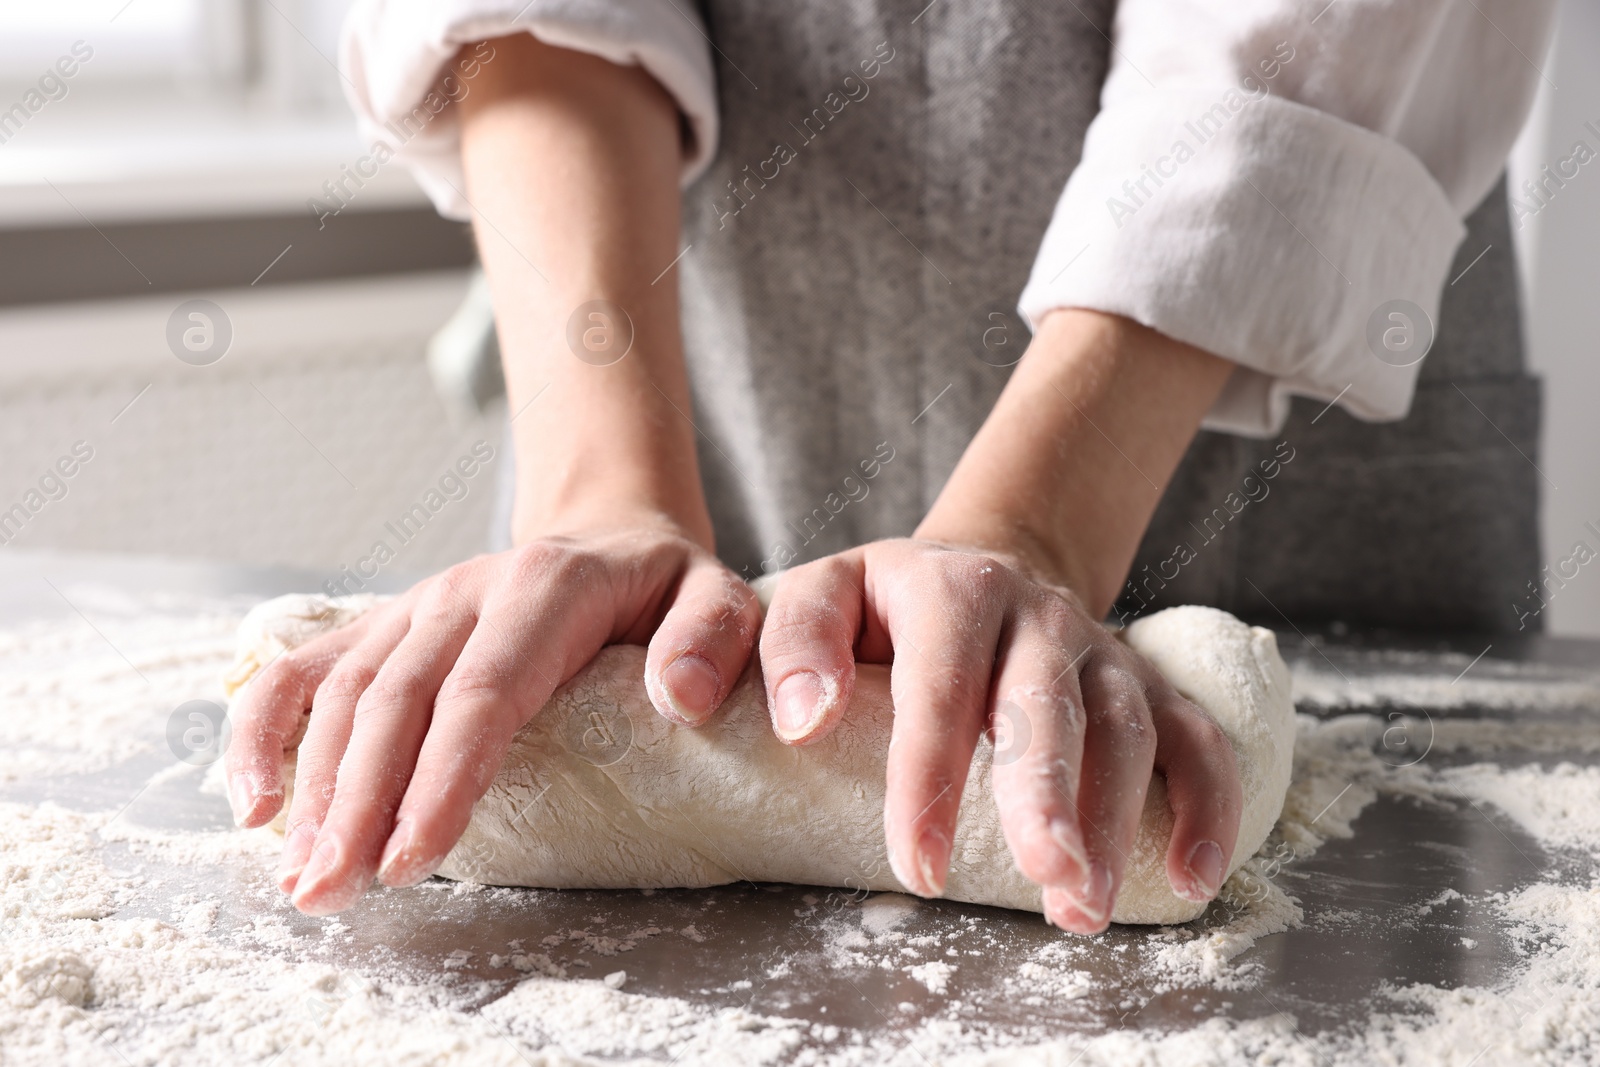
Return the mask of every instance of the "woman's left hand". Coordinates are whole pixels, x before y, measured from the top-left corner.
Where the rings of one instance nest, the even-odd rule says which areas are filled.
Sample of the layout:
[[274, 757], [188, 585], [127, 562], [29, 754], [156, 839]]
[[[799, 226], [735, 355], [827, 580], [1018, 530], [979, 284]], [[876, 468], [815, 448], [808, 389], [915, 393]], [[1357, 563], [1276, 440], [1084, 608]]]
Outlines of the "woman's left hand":
[[1179, 695], [1154, 667], [1090, 617], [1070, 590], [1037, 577], [1020, 559], [924, 540], [904, 539], [872, 543], [784, 572], [767, 615], [759, 649], [776, 731], [785, 742], [801, 746], [828, 735], [848, 709], [857, 662], [890, 663], [895, 716], [887, 770], [886, 834], [891, 864], [902, 885], [927, 897], [943, 893], [958, 809], [979, 734], [1002, 725], [1011, 731], [1010, 745], [993, 767], [993, 786], [1005, 837], [1021, 872], [1044, 888], [1045, 916], [1059, 926], [1082, 934], [1106, 927], [1137, 832], [1152, 769], [1165, 773], [1175, 826], [1167, 858], [1167, 875], [1176, 894], [1197, 902], [1215, 897], [1234, 846], [1242, 800], [1232, 749], [1211, 716]]

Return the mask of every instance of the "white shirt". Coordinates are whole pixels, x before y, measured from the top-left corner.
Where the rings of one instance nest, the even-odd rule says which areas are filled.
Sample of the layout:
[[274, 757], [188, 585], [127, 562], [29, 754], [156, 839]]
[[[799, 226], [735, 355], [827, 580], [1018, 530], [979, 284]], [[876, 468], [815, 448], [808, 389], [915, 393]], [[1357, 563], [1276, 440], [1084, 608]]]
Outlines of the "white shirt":
[[[1123, 315], [1237, 363], [1237, 369], [1204, 423], [1210, 429], [1264, 436], [1283, 424], [1292, 394], [1335, 401], [1360, 418], [1391, 421], [1408, 413], [1419, 368], [1379, 360], [1368, 343], [1369, 322], [1388, 301], [1409, 300], [1434, 322], [1466, 216], [1494, 185], [1533, 98], [1553, 21], [1553, 0], [1234, 0], [1120, 0], [1113, 30], [1113, 59], [1080, 161], [1061, 195], [1018, 307], [1032, 324], [1053, 308], [1082, 307]], [[697, 176], [716, 152], [717, 110], [710, 40], [688, 0], [357, 0], [347, 23], [340, 56], [365, 133], [409, 165], [442, 214], [467, 219], [457, 124], [444, 98], [471, 86], [447, 66], [463, 44], [524, 30], [549, 43], [644, 67], [676, 100], [686, 120], [685, 185]]]

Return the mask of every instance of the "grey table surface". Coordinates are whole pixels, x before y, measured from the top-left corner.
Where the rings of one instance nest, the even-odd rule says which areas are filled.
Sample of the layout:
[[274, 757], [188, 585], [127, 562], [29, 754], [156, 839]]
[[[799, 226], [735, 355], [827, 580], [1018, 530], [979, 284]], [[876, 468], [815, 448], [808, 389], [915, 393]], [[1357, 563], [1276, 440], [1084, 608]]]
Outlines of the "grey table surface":
[[[1215, 1016], [1249, 1019], [1287, 1012], [1305, 1032], [1356, 1024], [1382, 989], [1415, 981], [1446, 987], [1491, 984], [1509, 973], [1518, 958], [1510, 935], [1479, 902], [1488, 893], [1514, 890], [1552, 876], [1585, 884], [1596, 874], [1593, 858], [1546, 851], [1509, 820], [1475, 807], [1426, 805], [1381, 795], [1356, 822], [1354, 835], [1287, 864], [1276, 878], [1309, 914], [1335, 909], [1352, 918], [1336, 925], [1312, 923], [1262, 938], [1234, 963], [1262, 979], [1249, 989], [1163, 988], [1140, 962], [1151, 946], [1147, 928], [1116, 928], [1078, 948], [1073, 962], [1095, 979], [1092, 993], [1064, 1001], [1007, 995], [1004, 980], [1028, 952], [1063, 937], [1036, 916], [944, 902], [925, 903], [900, 927], [909, 937], [962, 935], [968, 954], [941, 995], [899, 970], [841, 970], [829, 959], [825, 934], [836, 919], [861, 905], [856, 894], [813, 887], [754, 885], [650, 893], [504, 890], [458, 895], [440, 880], [408, 891], [375, 890], [341, 917], [349, 936], [337, 942], [315, 936], [321, 922], [287, 912], [301, 949], [337, 963], [420, 977], [447, 976], [480, 1005], [498, 998], [523, 978], [503, 960], [511, 941], [538, 948], [573, 975], [596, 977], [625, 967], [628, 990], [883, 1033], [939, 1017], [1031, 1032], [1096, 1032], [1125, 1027], [1178, 1028]], [[58, 591], [75, 583], [100, 583], [133, 593], [178, 591], [250, 603], [265, 596], [315, 587], [312, 574], [183, 562], [0, 551], [0, 627], [35, 618], [66, 617], [75, 610]], [[1277, 620], [1285, 659], [1312, 658], [1356, 675], [1372, 669], [1374, 650], [1408, 649], [1421, 670], [1432, 656], [1478, 654], [1490, 641], [1470, 635], [1382, 634], [1302, 628]], [[119, 806], [168, 761], [150, 757], [98, 774], [23, 783], [4, 790], [7, 799], [58, 799], [76, 806]], [[130, 817], [161, 829], [220, 829], [231, 825], [224, 800], [199, 792], [193, 776], [175, 778], [140, 795]], [[1519, 665], [1530, 681], [1600, 676], [1600, 641], [1494, 639], [1495, 659]], [[221, 925], [244, 924], [262, 907], [258, 884], [227, 866], [164, 870], [164, 893], [220, 895]], [[1425, 922], [1393, 920], [1451, 887], [1464, 895], [1432, 910]], [[577, 928], [633, 943], [619, 956], [569, 933]], [[1600, 709], [1571, 718], [1574, 732], [1600, 732]], [[694, 926], [700, 940], [628, 935]], [[1539, 754], [1542, 760], [1596, 761], [1577, 743], [1570, 752]], [[113, 842], [107, 857], [121, 866], [144, 863]], [[1215, 908], [1194, 925], [1203, 931], [1224, 921]], [[1468, 707], [1436, 714], [1506, 715]]]

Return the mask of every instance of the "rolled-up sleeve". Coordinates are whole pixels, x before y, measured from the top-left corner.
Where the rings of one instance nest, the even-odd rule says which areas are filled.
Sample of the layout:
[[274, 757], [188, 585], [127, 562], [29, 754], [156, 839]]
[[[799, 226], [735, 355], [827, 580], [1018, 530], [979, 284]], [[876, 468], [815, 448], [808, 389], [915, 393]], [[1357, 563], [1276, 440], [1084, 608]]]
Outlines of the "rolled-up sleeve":
[[1270, 434], [1283, 424], [1293, 394], [1335, 401], [1360, 418], [1379, 420], [1402, 418], [1409, 409], [1419, 367], [1378, 358], [1369, 342], [1369, 323], [1384, 305], [1406, 300], [1436, 323], [1440, 296], [1468, 214], [1493, 187], [1532, 101], [1553, 17], [1549, 0], [1338, 0], [1207, 3], [1200, 0], [1121, 0], [1114, 22], [1112, 63], [1081, 159], [1061, 196], [1019, 305], [1031, 324], [1056, 308], [1079, 307], [1120, 314], [1233, 361], [1237, 368], [1203, 425], [1248, 436]]
[[469, 218], [459, 147], [459, 125], [452, 103], [472, 92], [472, 81], [483, 64], [495, 62], [492, 46], [460, 53], [463, 45], [527, 31], [547, 44], [594, 54], [618, 64], [642, 66], [675, 99], [684, 121], [685, 154], [682, 181], [687, 185], [707, 166], [715, 151], [717, 135], [716, 92], [708, 39], [694, 4], [677, 0], [357, 0], [347, 17], [341, 40], [340, 67], [364, 137], [410, 168], [439, 211], [452, 218]]

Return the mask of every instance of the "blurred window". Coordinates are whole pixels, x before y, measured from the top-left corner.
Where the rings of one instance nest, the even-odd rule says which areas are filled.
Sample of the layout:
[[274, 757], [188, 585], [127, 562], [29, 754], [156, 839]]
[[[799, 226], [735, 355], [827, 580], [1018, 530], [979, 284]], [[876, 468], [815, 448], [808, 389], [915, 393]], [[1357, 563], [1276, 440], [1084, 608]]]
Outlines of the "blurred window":
[[[0, 0], [0, 229], [124, 221], [297, 213], [364, 148], [343, 95], [344, 83], [336, 68], [339, 29], [352, 0]], [[362, 190], [364, 208], [420, 204], [420, 192], [399, 166]]]
[[222, 69], [240, 70], [239, 56], [226, 57], [233, 62], [219, 64], [215, 56], [206, 59], [207, 48], [213, 44], [218, 14], [208, 14], [206, 9], [242, 8], [232, 0], [51, 0], [41, 3], [13, 2], [0, 6], [0, 81], [14, 83], [34, 81], [76, 42], [84, 42], [92, 51], [92, 59], [82, 64], [81, 76], [84, 80], [162, 83], [188, 81]]
[[212, 100], [235, 99], [279, 111], [317, 110], [340, 101], [340, 80], [335, 68], [339, 28], [350, 0], [0, 0], [0, 87], [30, 85], [80, 42], [92, 52], [92, 59], [80, 65], [72, 80], [98, 96], [129, 88], [142, 97], [169, 92]]

